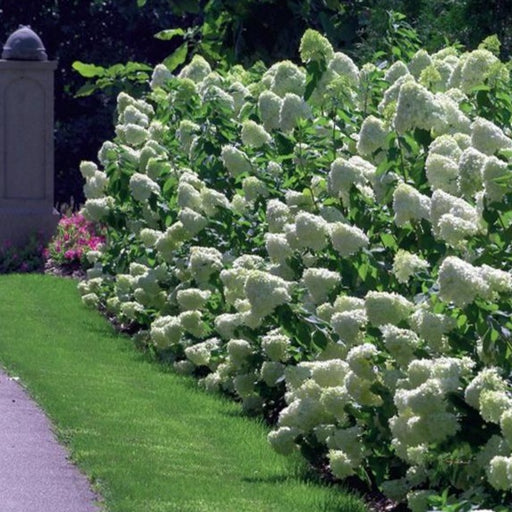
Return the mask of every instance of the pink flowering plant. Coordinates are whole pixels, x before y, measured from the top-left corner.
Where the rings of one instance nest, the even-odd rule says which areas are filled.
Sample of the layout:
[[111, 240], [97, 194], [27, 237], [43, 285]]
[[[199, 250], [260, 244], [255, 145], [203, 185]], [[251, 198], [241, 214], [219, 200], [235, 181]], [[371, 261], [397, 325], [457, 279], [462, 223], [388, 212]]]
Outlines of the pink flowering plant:
[[75, 213], [69, 216], [64, 216], [59, 222], [56, 233], [50, 242], [45, 252], [47, 261], [50, 267], [58, 268], [65, 271], [75, 271], [85, 267], [88, 264], [86, 256], [89, 251], [99, 249], [100, 245], [104, 243], [105, 237], [101, 234], [103, 229], [93, 222], [86, 220], [82, 214]]

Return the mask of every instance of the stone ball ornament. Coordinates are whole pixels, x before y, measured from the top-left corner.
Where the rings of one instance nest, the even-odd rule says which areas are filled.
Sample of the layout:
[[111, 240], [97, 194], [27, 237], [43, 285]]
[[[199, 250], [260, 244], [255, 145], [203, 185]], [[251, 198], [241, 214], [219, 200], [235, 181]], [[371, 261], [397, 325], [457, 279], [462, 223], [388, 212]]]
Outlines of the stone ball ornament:
[[18, 29], [9, 36], [3, 48], [2, 59], [7, 60], [45, 61], [48, 60], [47, 54], [44, 46], [39, 36], [28, 26], [20, 25]]

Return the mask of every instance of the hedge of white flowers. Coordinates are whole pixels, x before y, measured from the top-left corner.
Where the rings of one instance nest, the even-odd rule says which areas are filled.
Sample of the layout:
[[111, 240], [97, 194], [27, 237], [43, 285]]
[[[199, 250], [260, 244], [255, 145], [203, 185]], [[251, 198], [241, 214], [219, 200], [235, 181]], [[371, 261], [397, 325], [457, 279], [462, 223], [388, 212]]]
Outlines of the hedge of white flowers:
[[90, 161], [81, 164], [87, 199], [82, 211], [86, 218], [106, 224], [109, 239], [101, 251], [88, 253], [92, 266], [80, 287], [85, 303], [100, 306], [121, 322], [139, 329], [138, 339], [184, 374], [196, 374], [206, 390], [220, 390], [238, 397], [246, 411], [261, 412], [276, 423], [268, 439], [275, 450], [286, 455], [298, 450], [314, 465], [328, 468], [336, 478], [357, 477], [415, 512], [429, 510], [429, 497], [447, 491], [450, 498], [488, 509], [512, 501], [512, 348], [511, 293], [512, 189], [511, 86], [508, 67], [485, 45], [466, 53], [450, 46], [432, 55], [421, 49], [408, 61], [368, 63], [359, 68], [346, 54], [335, 52], [327, 39], [308, 29], [299, 46], [303, 67], [284, 60], [267, 69], [234, 67], [225, 72], [216, 71], [199, 55], [175, 77], [162, 64], [155, 67], [148, 96], [143, 100], [119, 94], [116, 140], [105, 142], [99, 153], [100, 167]]

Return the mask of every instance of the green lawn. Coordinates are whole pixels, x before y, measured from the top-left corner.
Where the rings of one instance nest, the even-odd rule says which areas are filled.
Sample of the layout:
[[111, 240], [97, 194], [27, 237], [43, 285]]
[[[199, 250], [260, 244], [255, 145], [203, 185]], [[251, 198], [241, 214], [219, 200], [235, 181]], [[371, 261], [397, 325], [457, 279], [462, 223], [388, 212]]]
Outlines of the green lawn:
[[105, 499], [106, 509], [112, 512], [250, 512], [336, 512], [363, 512], [368, 510], [359, 499], [338, 489], [319, 486], [301, 479], [297, 463], [273, 453], [267, 443], [265, 426], [240, 414], [238, 405], [220, 397], [209, 395], [197, 389], [193, 381], [174, 374], [136, 350], [130, 339], [116, 334], [107, 321], [96, 312], [88, 310], [81, 304], [74, 281], [43, 275], [0, 275], [0, 361], [11, 374], [18, 375], [57, 426], [58, 433], [69, 446], [73, 458], [91, 479]]

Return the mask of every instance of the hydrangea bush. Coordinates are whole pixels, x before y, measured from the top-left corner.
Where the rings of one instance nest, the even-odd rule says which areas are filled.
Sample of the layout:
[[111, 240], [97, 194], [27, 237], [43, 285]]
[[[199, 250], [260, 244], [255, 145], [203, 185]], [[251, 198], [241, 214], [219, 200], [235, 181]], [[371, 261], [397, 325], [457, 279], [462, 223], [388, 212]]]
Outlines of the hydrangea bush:
[[105, 142], [99, 153], [99, 165], [85, 161], [80, 168], [86, 180], [84, 217], [107, 225], [107, 240], [80, 288], [86, 304], [101, 305], [122, 322], [139, 327], [139, 338], [183, 373], [197, 375], [206, 390], [221, 390], [237, 397], [247, 411], [261, 412], [275, 424], [268, 441], [282, 455], [300, 450], [310, 463], [328, 469], [336, 478], [358, 478], [416, 512], [427, 510], [442, 491], [453, 500], [495, 510], [512, 499], [512, 400], [510, 374], [512, 367], [510, 243], [512, 236], [512, 141], [509, 124], [512, 112], [509, 70], [485, 45], [467, 53], [451, 46], [431, 55], [420, 49], [406, 61], [368, 63], [360, 67], [317, 32], [308, 30], [300, 43], [301, 66], [285, 60], [267, 69], [234, 67], [227, 72], [216, 71], [198, 55], [176, 77], [161, 64], [155, 68], [146, 99], [119, 94], [116, 139]]

